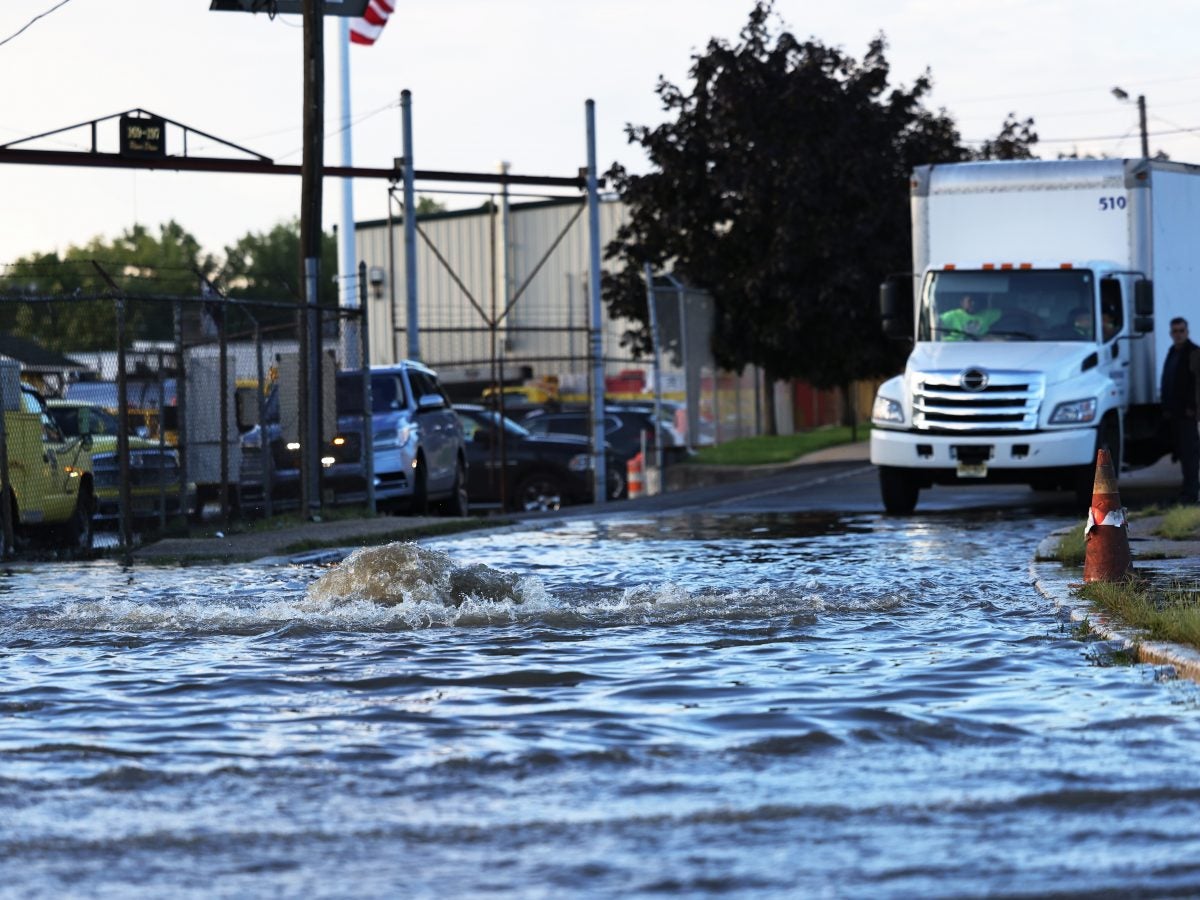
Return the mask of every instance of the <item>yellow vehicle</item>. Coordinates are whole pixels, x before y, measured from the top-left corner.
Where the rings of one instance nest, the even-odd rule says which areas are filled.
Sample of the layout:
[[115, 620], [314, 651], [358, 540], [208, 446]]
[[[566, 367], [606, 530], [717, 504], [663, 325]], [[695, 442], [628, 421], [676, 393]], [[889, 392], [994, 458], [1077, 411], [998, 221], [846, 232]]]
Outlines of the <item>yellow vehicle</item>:
[[[49, 413], [66, 438], [89, 437], [96, 504], [94, 518], [98, 521], [117, 521], [120, 516], [120, 458], [118, 454], [119, 421], [115, 415], [98, 405], [81, 401], [50, 399], [47, 403]], [[163, 447], [159, 441], [130, 435], [128, 440], [131, 517], [134, 521], [149, 522], [156, 519], [184, 514], [194, 500], [195, 487], [190, 485], [181, 511], [181, 473], [178, 451], [171, 446]]]
[[92, 518], [95, 502], [89, 437], [67, 439], [50, 416], [42, 398], [34, 389], [19, 382], [19, 370], [15, 364], [0, 363], [0, 396], [3, 400], [6, 482], [4, 486], [12, 537], [18, 546], [41, 538], [57, 546], [86, 551], [92, 544]]

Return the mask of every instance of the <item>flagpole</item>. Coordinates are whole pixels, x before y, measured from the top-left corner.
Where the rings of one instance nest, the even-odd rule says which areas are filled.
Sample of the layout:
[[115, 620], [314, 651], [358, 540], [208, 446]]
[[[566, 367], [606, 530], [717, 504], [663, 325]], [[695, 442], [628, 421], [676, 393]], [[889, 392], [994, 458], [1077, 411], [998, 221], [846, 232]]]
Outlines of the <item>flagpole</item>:
[[[339, 305], [346, 310], [359, 309], [354, 224], [353, 179], [344, 177], [341, 182], [341, 220], [338, 233], [339, 273]], [[350, 47], [350, 18], [339, 17], [340, 114], [341, 126], [341, 149], [342, 165], [348, 168], [353, 166], [351, 119]], [[352, 320], [346, 320], [343, 332], [343, 356], [345, 369], [358, 369], [361, 364], [357, 326]]]

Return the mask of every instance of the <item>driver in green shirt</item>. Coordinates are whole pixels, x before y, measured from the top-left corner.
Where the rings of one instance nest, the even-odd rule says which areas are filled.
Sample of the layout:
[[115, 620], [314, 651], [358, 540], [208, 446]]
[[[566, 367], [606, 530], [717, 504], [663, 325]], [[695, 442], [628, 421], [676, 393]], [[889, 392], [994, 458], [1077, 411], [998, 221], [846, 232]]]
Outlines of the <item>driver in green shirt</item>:
[[942, 329], [946, 331], [945, 340], [964, 340], [966, 336], [983, 336], [1000, 317], [1003, 311], [993, 308], [976, 312], [976, 303], [970, 294], [964, 295], [958, 308], [951, 309], [941, 314], [939, 318]]

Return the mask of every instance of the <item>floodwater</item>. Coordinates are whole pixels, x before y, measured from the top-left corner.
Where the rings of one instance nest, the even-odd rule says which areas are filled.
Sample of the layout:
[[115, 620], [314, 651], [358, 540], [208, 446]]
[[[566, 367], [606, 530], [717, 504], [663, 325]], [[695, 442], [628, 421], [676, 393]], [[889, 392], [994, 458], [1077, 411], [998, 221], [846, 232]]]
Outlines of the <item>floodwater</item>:
[[1156, 667], [1126, 665], [1084, 640], [1032, 586], [1028, 565], [1038, 539], [1062, 522], [976, 514], [891, 519], [874, 516], [604, 518], [555, 522], [535, 530], [471, 534], [359, 557], [334, 572], [317, 566], [126, 569], [111, 563], [16, 567], [0, 579], [0, 897], [724, 897], [1163, 896], [1200, 894], [1200, 694]]

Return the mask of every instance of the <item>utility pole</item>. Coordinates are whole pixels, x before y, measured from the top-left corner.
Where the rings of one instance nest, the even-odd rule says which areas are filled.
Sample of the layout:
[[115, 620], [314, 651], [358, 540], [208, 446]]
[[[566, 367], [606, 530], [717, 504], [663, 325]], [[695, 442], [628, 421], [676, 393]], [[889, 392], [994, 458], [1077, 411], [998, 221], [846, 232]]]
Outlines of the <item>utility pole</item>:
[[304, 287], [299, 316], [299, 409], [301, 455], [301, 493], [303, 516], [319, 519], [320, 507], [320, 331], [317, 311], [322, 235], [324, 53], [323, 42], [324, 20], [324, 0], [303, 0], [304, 83], [303, 88], [303, 141], [300, 238]]

